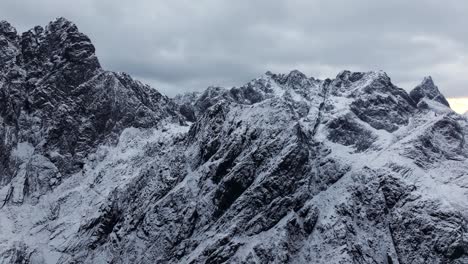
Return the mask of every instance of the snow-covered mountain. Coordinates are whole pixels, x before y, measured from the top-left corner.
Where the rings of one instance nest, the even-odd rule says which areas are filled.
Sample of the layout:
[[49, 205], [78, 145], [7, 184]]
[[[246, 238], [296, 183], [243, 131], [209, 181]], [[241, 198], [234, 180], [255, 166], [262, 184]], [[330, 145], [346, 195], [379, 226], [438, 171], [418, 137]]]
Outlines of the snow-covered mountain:
[[320, 80], [308, 77], [298, 71], [282, 74], [267, 73], [243, 86], [230, 89], [211, 87], [201, 93], [191, 93], [171, 99], [121, 73], [108, 72], [101, 68], [90, 40], [66, 19], [58, 18], [45, 28], [37, 27], [19, 36], [8, 22], [0, 22], [0, 211], [0, 263], [468, 263], [468, 148], [464, 139], [468, 134], [468, 120], [452, 111], [430, 76], [409, 93], [395, 86], [384, 72], [340, 72], [335, 79]]

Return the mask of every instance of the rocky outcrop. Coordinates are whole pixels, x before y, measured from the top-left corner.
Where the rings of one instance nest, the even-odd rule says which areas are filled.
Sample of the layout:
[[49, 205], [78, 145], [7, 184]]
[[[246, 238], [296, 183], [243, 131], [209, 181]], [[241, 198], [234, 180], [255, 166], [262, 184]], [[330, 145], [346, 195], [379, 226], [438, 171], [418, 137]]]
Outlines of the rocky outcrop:
[[444, 105], [449, 106], [449, 104], [445, 97], [441, 94], [438, 88], [434, 83], [431, 77], [430, 76], [424, 78], [421, 84], [414, 88], [410, 93], [410, 97], [417, 103], [419, 103], [422, 99], [426, 98], [440, 103]]
[[0, 147], [0, 262], [9, 263], [387, 263], [466, 263], [468, 259], [468, 149], [464, 140], [468, 133], [468, 119], [455, 113], [441, 102], [442, 94], [434, 95], [433, 83], [419, 86], [419, 93], [409, 93], [393, 84], [384, 72], [340, 72], [335, 79], [322, 80], [311, 78], [296, 70], [286, 74], [267, 73], [243, 86], [232, 88], [211, 87], [201, 93], [191, 93], [171, 99], [121, 73], [108, 72], [100, 68], [89, 39], [80, 33], [71, 22], [59, 18], [44, 29], [38, 27], [19, 37], [9, 24], [0, 22], [2, 60], [7, 61], [2, 69]]
[[[1, 22], [2, 42], [1, 47], [4, 64], [1, 82], [0, 100], [1, 118], [0, 136], [1, 140], [0, 167], [0, 187], [9, 188], [8, 192], [36, 199], [62, 181], [62, 177], [82, 170], [84, 158], [100, 144], [117, 140], [121, 131], [128, 127], [156, 127], [163, 119], [182, 120], [178, 113], [176, 105], [165, 96], [133, 79], [125, 74], [108, 72], [101, 69], [93, 46], [88, 37], [78, 31], [75, 25], [62, 17], [50, 23], [46, 28], [37, 27], [18, 36], [13, 28], [6, 22]], [[13, 182], [15, 178], [25, 183], [14, 186]], [[7, 196], [0, 197], [3, 203], [11, 201]], [[46, 171], [36, 169], [42, 164], [47, 167]]]

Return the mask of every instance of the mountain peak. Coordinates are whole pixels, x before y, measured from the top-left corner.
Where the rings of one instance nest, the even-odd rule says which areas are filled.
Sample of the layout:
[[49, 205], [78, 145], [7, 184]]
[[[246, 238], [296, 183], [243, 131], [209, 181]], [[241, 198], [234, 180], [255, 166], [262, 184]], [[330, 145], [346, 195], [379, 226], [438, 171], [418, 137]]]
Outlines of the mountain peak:
[[288, 79], [306, 79], [308, 78], [305, 74], [300, 71], [296, 69], [295, 69], [287, 73], [274, 73], [270, 71], [267, 71], [264, 75], [272, 78], [275, 79], [286, 81]]
[[[95, 48], [90, 39], [84, 34], [79, 31], [77, 26], [72, 22], [63, 17], [59, 17], [48, 24], [45, 28], [37, 26], [28, 31], [24, 32], [21, 36], [20, 40], [23, 56], [22, 56], [25, 67], [29, 70], [40, 72], [47, 72], [46, 68], [51, 67], [53, 68], [60, 64], [66, 63], [70, 63], [78, 74], [87, 73], [100, 69], [100, 65], [95, 53]], [[86, 79], [91, 76], [86, 74]], [[77, 84], [82, 80], [76, 82]]]
[[54, 20], [50, 22], [49, 22], [48, 26], [51, 27], [59, 28], [70, 27], [76, 27], [76, 25], [71, 21], [63, 17], [59, 17]]
[[289, 74], [290, 77], [299, 76], [297, 77], [306, 78], [308, 77], [303, 73], [300, 71], [296, 69], [292, 70]]
[[430, 85], [435, 86], [435, 85], [431, 76], [425, 76], [423, 79], [422, 83], [420, 84], [426, 85]]
[[410, 93], [410, 97], [417, 103], [418, 103], [424, 98], [438, 102], [447, 106], [450, 107], [449, 103], [439, 90], [437, 86], [435, 84], [431, 76], [427, 76], [422, 80], [421, 84], [420, 84], [413, 89]]
[[348, 70], [344, 70], [340, 72], [336, 76], [335, 80], [343, 81], [348, 82], [354, 82], [358, 81], [362, 79], [369, 80], [377, 80], [379, 79], [384, 81], [385, 82], [390, 82], [390, 79], [387, 74], [383, 71], [379, 71], [357, 72], [353, 72]]
[[310, 87], [311, 83], [315, 81], [315, 79], [311, 77], [311, 78], [307, 77], [305, 74], [300, 71], [296, 69], [295, 69], [286, 74], [272, 74], [271, 72], [267, 72], [266, 75], [273, 79], [276, 83], [280, 84], [280, 86], [285, 87], [291, 88], [294, 90], [300, 90], [307, 89], [307, 87]]
[[18, 38], [17, 31], [10, 23], [4, 20], [3, 20], [1, 21], [0, 22], [0, 35], [2, 35], [9, 39], [9, 40], [13, 40]]
[[360, 93], [364, 93], [369, 94], [375, 91], [383, 92], [388, 93], [392, 93], [396, 92], [397, 88], [391, 82], [391, 80], [385, 72], [381, 71], [354, 72], [347, 70], [339, 72], [335, 79], [332, 80], [333, 88], [333, 93], [350, 93], [355, 95]]

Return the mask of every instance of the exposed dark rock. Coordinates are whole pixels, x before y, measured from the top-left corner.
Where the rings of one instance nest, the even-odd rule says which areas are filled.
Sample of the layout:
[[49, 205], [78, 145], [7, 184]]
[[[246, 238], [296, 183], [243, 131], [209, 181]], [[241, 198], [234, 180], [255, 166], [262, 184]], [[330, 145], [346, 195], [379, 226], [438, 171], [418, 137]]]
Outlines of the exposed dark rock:
[[429, 76], [430, 77], [425, 77], [420, 85], [416, 86], [410, 93], [410, 97], [417, 103], [419, 103], [422, 99], [427, 98], [427, 99], [436, 101], [449, 107], [450, 106], [448, 102], [445, 97], [441, 94], [438, 88], [434, 83], [431, 77]]
[[[4, 172], [0, 177], [0, 187], [8, 184], [18, 171], [21, 163], [13, 162], [11, 154], [17, 143], [26, 144], [33, 151], [31, 161], [26, 162], [26, 177], [30, 188], [24, 192], [29, 196], [40, 196], [52, 188], [49, 182], [54, 181], [53, 186], [60, 183], [59, 174], [66, 176], [82, 169], [83, 159], [100, 144], [117, 140], [121, 131], [127, 127], [156, 127], [161, 120], [168, 118], [181, 119], [176, 106], [166, 97], [124, 74], [107, 72], [102, 70], [95, 55], [95, 50], [88, 37], [78, 31], [75, 25], [63, 18], [59, 18], [48, 25], [45, 29], [38, 27], [24, 33], [19, 37], [15, 37], [15, 30], [5, 23], [1, 24], [2, 36], [6, 36], [10, 42], [21, 46], [16, 64], [12, 69], [22, 75], [19, 77], [7, 74], [0, 91], [0, 112], [4, 123], [0, 131], [0, 135], [11, 138], [0, 143], [1, 157], [0, 172]], [[40, 167], [51, 168], [45, 170]]]
[[354, 146], [358, 152], [364, 151], [371, 147], [373, 142], [378, 138], [374, 135], [364, 127], [355, 122], [351, 116], [344, 116], [333, 120], [328, 124], [330, 131], [328, 137], [328, 139], [334, 142], [342, 144], [348, 146]]
[[211, 87], [201, 93], [188, 93], [171, 99], [125, 74], [105, 71], [101, 68], [90, 40], [69, 21], [61, 17], [44, 28], [36, 27], [20, 35], [6, 22], [0, 22], [0, 202], [0, 263], [387, 263], [468, 263], [467, 187], [468, 153], [465, 138], [468, 134], [468, 120], [430, 101], [446, 102], [431, 79], [427, 79], [410, 94], [395, 86], [384, 72], [341, 72], [335, 79], [317, 80], [295, 70], [287, 74], [267, 73], [243, 86], [231, 88]]

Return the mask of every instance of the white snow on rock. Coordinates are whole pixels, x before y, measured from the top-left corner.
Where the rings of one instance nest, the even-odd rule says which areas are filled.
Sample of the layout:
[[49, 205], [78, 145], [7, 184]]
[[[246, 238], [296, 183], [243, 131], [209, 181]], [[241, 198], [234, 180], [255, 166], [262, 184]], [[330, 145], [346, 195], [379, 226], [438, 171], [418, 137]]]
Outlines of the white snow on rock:
[[[210, 87], [202, 93], [192, 93], [169, 99], [125, 74], [101, 70], [89, 39], [78, 31], [75, 25], [60, 17], [44, 29], [37, 27], [20, 38], [7, 22], [1, 22], [0, 60], [7, 65], [0, 72], [0, 106], [3, 110], [0, 123], [0, 263], [468, 263], [468, 146], [468, 118], [452, 111], [430, 77], [409, 93], [395, 86], [384, 72], [340, 72], [334, 79], [318, 80], [295, 70], [287, 74], [267, 73], [243, 86], [231, 88]], [[26, 64], [15, 61], [15, 54], [23, 53], [26, 60], [29, 53], [18, 48], [21, 38], [32, 43], [28, 48], [35, 52], [46, 52]], [[27, 75], [33, 76], [38, 82], [25, 84]], [[34, 76], [48, 71], [52, 76]]]

